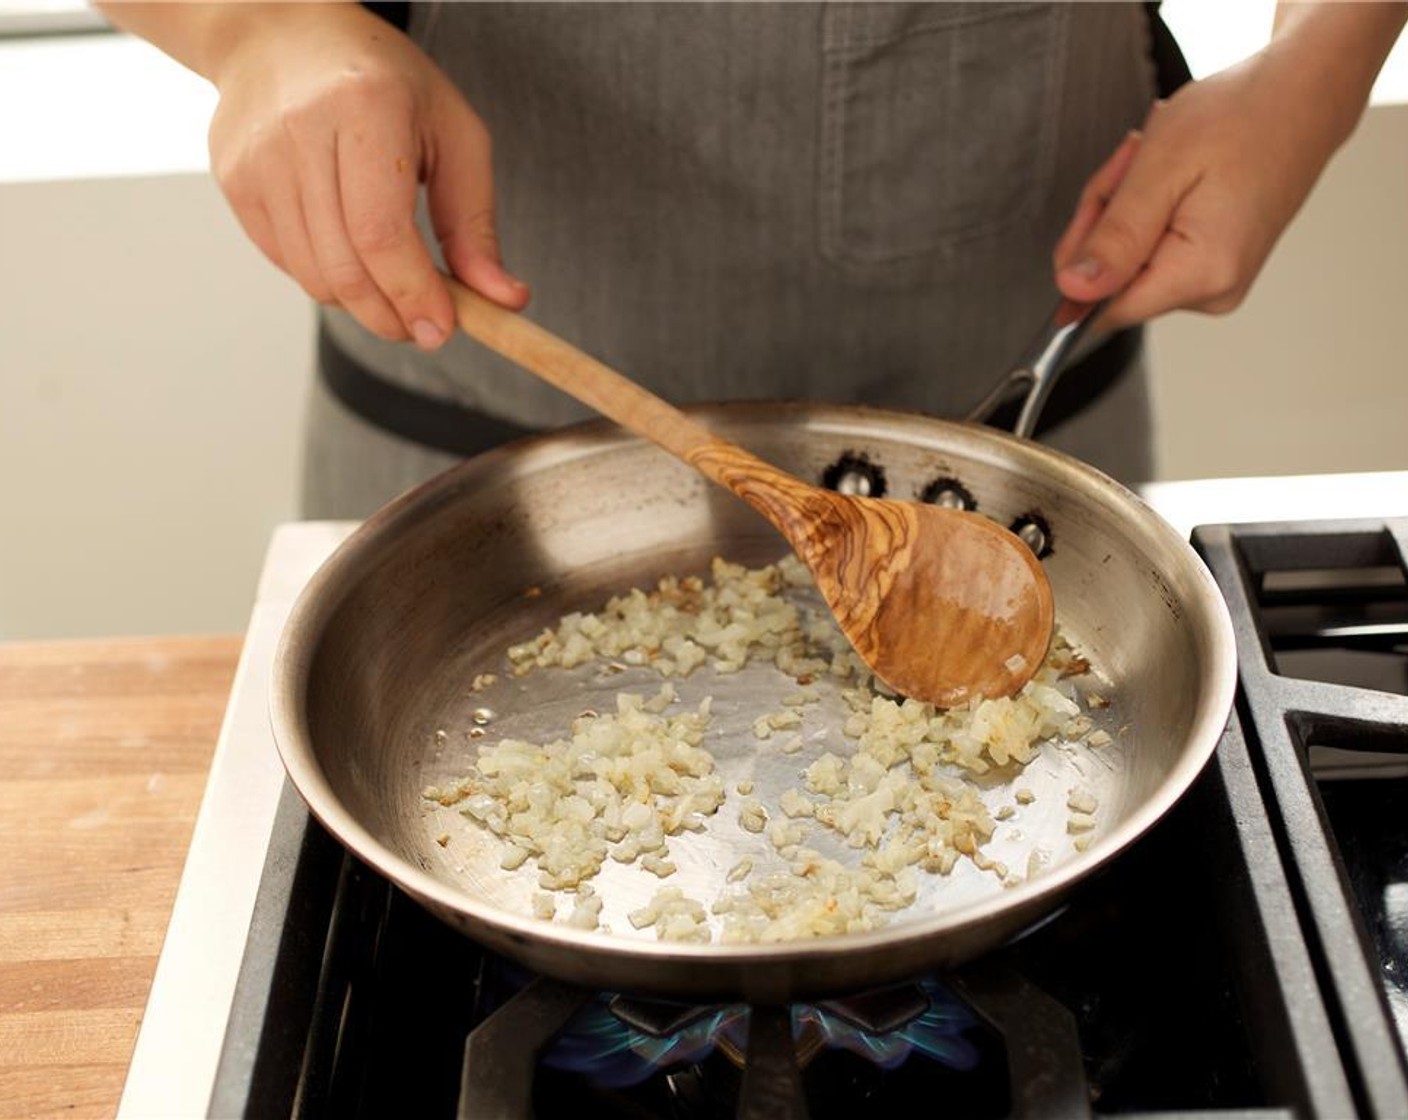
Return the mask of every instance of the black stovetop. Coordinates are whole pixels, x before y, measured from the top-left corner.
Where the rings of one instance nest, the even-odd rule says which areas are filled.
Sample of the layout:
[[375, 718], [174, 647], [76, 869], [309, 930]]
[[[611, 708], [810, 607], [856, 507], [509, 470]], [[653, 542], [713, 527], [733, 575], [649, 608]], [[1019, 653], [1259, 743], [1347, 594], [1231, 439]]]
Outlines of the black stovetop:
[[[1408, 778], [1391, 764], [1408, 752], [1408, 594], [1403, 575], [1408, 523], [1360, 522], [1199, 529], [1194, 538], [1227, 597], [1237, 632], [1242, 683], [1234, 716], [1203, 778], [1162, 823], [1041, 927], [965, 969], [866, 997], [789, 1008], [688, 1008], [581, 990], [527, 975], [440, 923], [329, 839], [285, 788], [210, 1109], [216, 1115], [386, 1116], [850, 1117], [917, 1107], [962, 1116], [1408, 1116], [1404, 1045], [1408, 989], [1408, 828], [1401, 808]], [[1317, 783], [1308, 760], [1322, 748], [1382, 752], [1387, 764], [1364, 777]]]

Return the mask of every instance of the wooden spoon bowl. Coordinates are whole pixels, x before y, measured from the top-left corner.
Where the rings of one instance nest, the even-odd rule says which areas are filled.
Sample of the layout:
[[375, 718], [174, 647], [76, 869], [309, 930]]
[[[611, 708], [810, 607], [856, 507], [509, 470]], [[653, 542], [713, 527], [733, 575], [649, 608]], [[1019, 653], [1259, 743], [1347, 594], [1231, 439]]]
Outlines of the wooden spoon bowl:
[[891, 687], [904, 695], [946, 707], [982, 697], [1008, 696], [1020, 689], [1043, 663], [1054, 624], [1053, 596], [1043, 569], [1027, 545], [1010, 532], [978, 514], [919, 503], [846, 496], [801, 481], [718, 436], [630, 380], [523, 317], [499, 307], [451, 280], [459, 323], [466, 333], [631, 431], [656, 443], [749, 503], [781, 532], [813, 577], [843, 632], [869, 667]]

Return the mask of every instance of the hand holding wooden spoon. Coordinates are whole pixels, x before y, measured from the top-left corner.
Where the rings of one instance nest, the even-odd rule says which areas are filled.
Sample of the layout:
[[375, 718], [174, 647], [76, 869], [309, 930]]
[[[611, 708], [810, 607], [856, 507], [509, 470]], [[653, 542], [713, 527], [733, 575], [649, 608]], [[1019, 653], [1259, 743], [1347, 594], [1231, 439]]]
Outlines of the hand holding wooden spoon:
[[450, 288], [460, 326], [471, 336], [634, 433], [652, 441], [748, 502], [780, 531], [813, 574], [820, 591], [844, 633], [868, 666], [888, 685], [907, 696], [948, 708], [973, 698], [1011, 695], [1028, 681], [1044, 661], [1054, 622], [1052, 592], [1040, 563], [1023, 541], [981, 515], [917, 503], [847, 496], [807, 484], [721, 438], [633, 382], [521, 316], [497, 306], [451, 280]]

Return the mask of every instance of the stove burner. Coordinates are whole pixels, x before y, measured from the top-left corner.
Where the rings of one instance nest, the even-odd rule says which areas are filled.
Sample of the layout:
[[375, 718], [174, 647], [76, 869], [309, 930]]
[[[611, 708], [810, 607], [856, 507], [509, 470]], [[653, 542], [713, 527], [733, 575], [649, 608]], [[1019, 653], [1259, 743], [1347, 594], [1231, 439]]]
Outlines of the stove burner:
[[748, 1008], [741, 1004], [689, 1009], [678, 1017], [682, 1025], [668, 1033], [657, 1034], [641, 1026], [639, 1019], [618, 1017], [611, 998], [603, 995], [586, 1006], [567, 1026], [543, 1056], [542, 1062], [550, 1068], [583, 1073], [591, 1084], [603, 1088], [620, 1088], [639, 1084], [666, 1066], [697, 1064], [713, 1052], [725, 1036], [745, 1043]]
[[916, 984], [862, 994], [844, 999], [825, 1002], [820, 1006], [847, 1023], [874, 1034], [886, 1034], [898, 1030], [932, 1009], [937, 986], [929, 980]]
[[794, 1019], [803, 1025], [814, 1021], [830, 1046], [846, 1049], [884, 1069], [897, 1069], [915, 1052], [956, 1070], [969, 1070], [977, 1063], [977, 1051], [965, 1035], [978, 1021], [965, 1003], [939, 982], [930, 977], [911, 987], [794, 1009]]
[[[739, 1068], [747, 1068], [752, 1018], [748, 1005], [694, 1006], [605, 995], [593, 1000], [575, 1016], [542, 1057], [545, 1066], [581, 1073], [597, 1087], [618, 1088], [638, 1084], [664, 1067], [699, 1063], [717, 1049]], [[933, 978], [917, 984], [824, 1003], [793, 1005], [789, 1015], [797, 1068], [804, 1070], [823, 1049], [843, 1049], [885, 1070], [896, 1069], [915, 1053], [959, 1071], [974, 1067], [978, 1051], [963, 1035], [979, 1021], [959, 998]]]

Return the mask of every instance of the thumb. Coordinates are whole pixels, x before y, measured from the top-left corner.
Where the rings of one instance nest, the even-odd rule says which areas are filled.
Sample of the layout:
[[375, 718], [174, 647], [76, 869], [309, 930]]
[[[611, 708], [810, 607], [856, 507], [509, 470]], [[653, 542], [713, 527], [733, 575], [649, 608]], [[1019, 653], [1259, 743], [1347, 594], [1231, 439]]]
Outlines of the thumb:
[[1132, 283], [1154, 253], [1175, 212], [1179, 192], [1171, 188], [1175, 177], [1147, 145], [1139, 146], [1131, 164], [1088, 231], [1055, 276], [1062, 295], [1082, 303], [1112, 297]]
[[431, 155], [426, 180], [428, 209], [431, 221], [449, 270], [471, 289], [512, 310], [521, 310], [528, 302], [530, 289], [502, 266], [495, 216], [490, 137], [486, 127], [462, 101], [457, 111], [444, 113], [430, 140]]

